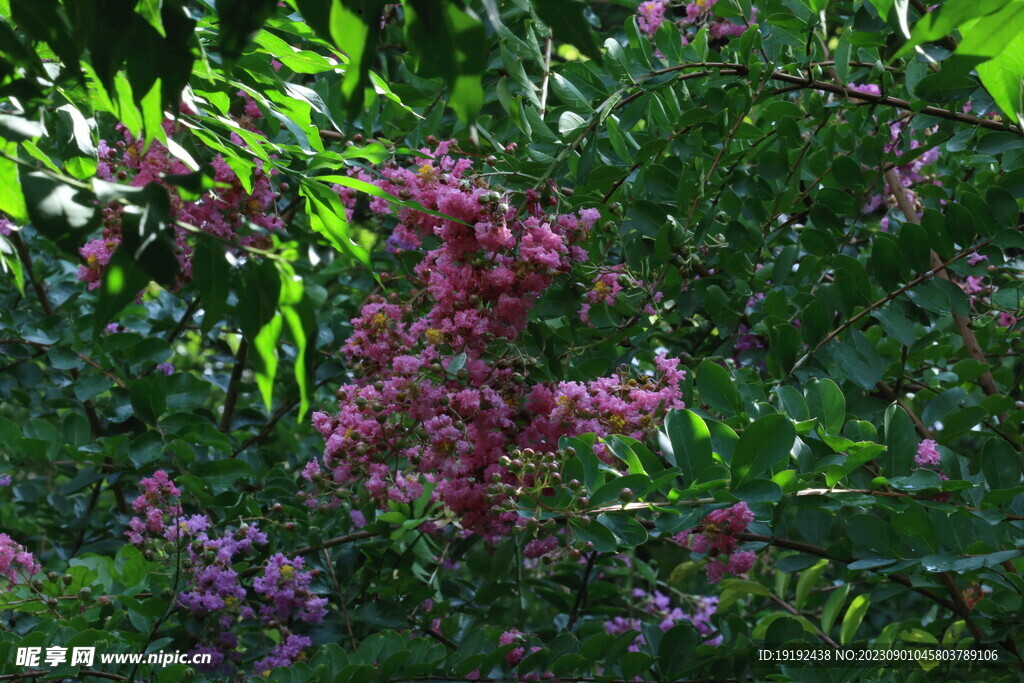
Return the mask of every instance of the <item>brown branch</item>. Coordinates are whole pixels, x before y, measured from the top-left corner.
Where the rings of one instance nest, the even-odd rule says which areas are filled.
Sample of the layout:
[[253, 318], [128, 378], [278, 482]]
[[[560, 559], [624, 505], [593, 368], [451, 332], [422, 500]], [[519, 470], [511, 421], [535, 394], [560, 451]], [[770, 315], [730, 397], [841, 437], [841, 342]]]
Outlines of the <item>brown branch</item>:
[[[969, 114], [950, 111], [934, 106], [928, 106], [918, 109], [910, 101], [885, 95], [876, 95], [859, 91], [850, 87], [799, 76], [775, 70], [768, 77], [769, 79], [794, 85], [796, 89], [809, 89], [832, 93], [878, 105], [888, 106], [894, 108], [990, 129], [1021, 134], [1023, 130], [1017, 126], [999, 122]], [[705, 69], [728, 70], [735, 74], [749, 75], [749, 68], [740, 64], [721, 62], [700, 62], [676, 65], [653, 71], [641, 78], [647, 80], [664, 74], [691, 69]]]
[[[815, 347], [811, 349], [794, 364], [790, 374], [799, 368], [805, 363], [819, 350], [856, 322], [883, 305], [935, 275], [939, 275], [948, 265], [969, 255], [992, 242], [995, 238], [990, 238], [970, 248], [964, 250], [955, 255], [945, 262], [932, 263], [932, 268], [922, 273], [909, 282], [876, 301], [848, 319], [819, 342]], [[1020, 225], [1015, 229], [1019, 230], [1024, 229], [1024, 225]]]
[[[797, 551], [847, 564], [852, 563], [855, 559], [842, 558], [831, 554], [824, 548], [793, 540], [743, 532], [735, 535], [738, 540], [763, 542], [778, 547]], [[882, 576], [911, 589], [938, 604], [955, 613], [959, 613], [955, 605], [925, 588], [915, 586], [907, 576], [901, 574], [891, 573]], [[867, 571], [878, 572], [875, 568]]]
[[[907, 221], [920, 226], [920, 218], [912, 204], [906, 190], [894, 169], [885, 172], [885, 176], [890, 189]], [[986, 364], [985, 355], [971, 326], [969, 316], [952, 312], [953, 320], [964, 342], [966, 350], [970, 356], [982, 364]], [[944, 263], [934, 250], [930, 250], [931, 271], [944, 280], [952, 281], [945, 267], [952, 261]], [[1001, 393], [990, 372], [987, 368], [979, 377], [978, 381], [987, 395], [997, 395]], [[1000, 419], [1000, 423], [1005, 423], [1005, 414]]]
[[41, 281], [35, 276], [31, 256], [18, 231], [13, 231], [9, 237], [22, 263], [23, 269], [32, 284], [33, 289], [46, 315], [52, 315], [54, 311], [53, 307], [43, 286]]
[[[801, 617], [800, 612], [782, 599], [773, 593], [769, 594], [770, 599], [795, 617]], [[840, 646], [825, 633], [812, 623], [815, 631], [820, 639], [834, 649], [839, 649]]]
[[220, 431], [227, 433], [230, 429], [234, 412], [237, 402], [239, 386], [246, 361], [248, 345], [247, 341], [243, 338], [240, 342], [237, 351], [229, 382], [222, 415], [219, 426]]

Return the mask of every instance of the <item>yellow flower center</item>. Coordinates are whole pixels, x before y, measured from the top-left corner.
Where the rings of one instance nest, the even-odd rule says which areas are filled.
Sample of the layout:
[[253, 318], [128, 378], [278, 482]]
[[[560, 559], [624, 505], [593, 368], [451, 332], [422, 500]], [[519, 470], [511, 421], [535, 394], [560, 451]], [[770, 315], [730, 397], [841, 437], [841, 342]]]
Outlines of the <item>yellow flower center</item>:
[[620, 433], [626, 428], [626, 422], [624, 418], [618, 415], [613, 415], [607, 419], [607, 426], [615, 433]]
[[444, 333], [438, 329], [431, 328], [425, 331], [425, 336], [429, 344], [438, 345], [444, 342]]

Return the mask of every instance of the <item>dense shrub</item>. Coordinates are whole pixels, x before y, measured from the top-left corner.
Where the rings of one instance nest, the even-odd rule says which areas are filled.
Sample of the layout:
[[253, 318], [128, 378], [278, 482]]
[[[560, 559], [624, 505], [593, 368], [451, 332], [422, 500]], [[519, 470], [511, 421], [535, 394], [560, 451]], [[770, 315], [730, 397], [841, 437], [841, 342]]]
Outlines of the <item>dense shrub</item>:
[[[761, 679], [1019, 678], [1023, 561], [1021, 337], [1024, 43], [1020, 2], [944, 3], [617, 0], [613, 2], [262, 0], [86, 2], [11, 0], [0, 5], [0, 479], [0, 679], [372, 681], [451, 680], [655, 681]], [[835, 655], [845, 647], [995, 647], [1000, 661], [841, 661]], [[767, 646], [811, 647], [820, 669], [761, 657]], [[163, 663], [101, 662], [100, 653], [176, 653]], [[52, 648], [96, 647], [94, 663]]]

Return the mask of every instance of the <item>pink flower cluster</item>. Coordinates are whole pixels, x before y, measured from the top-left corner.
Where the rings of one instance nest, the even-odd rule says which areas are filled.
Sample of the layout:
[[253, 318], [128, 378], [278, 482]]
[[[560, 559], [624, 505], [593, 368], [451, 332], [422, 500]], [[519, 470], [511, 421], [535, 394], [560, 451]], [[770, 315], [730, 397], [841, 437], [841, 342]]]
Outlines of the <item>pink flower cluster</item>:
[[[637, 587], [633, 592], [634, 604], [641, 608], [646, 618], [617, 616], [603, 623], [605, 631], [614, 636], [631, 630], [640, 631], [645, 620], [656, 619], [659, 627], [663, 631], [667, 631], [679, 623], [686, 622], [691, 623], [700, 634], [709, 638], [705, 643], [716, 646], [721, 644], [721, 636], [716, 634], [716, 629], [710, 621], [717, 609], [718, 598], [713, 596], [698, 598], [695, 611], [688, 613], [679, 607], [672, 607], [670, 599], [659, 591], [649, 592]], [[639, 651], [646, 641], [641, 634], [629, 646], [629, 651]]]
[[[633, 288], [641, 288], [645, 285], [642, 280], [637, 279], [624, 273], [622, 263], [605, 268], [593, 279], [591, 287], [585, 294], [586, 301], [581, 305], [578, 314], [583, 322], [590, 325], [589, 313], [593, 305], [600, 304], [611, 306], [615, 304], [617, 296], [623, 289], [623, 281]], [[652, 303], [659, 303], [663, 297], [663, 292], [655, 292], [649, 296]], [[647, 303], [642, 311], [649, 315], [655, 315], [656, 311], [651, 303]]]
[[[938, 451], [936, 441], [929, 439], [924, 439], [919, 442], [916, 455], [914, 459], [918, 467], [914, 469], [924, 469], [932, 471], [938, 474], [940, 480], [946, 481], [950, 478], [941, 470], [941, 456]], [[935, 495], [932, 499], [941, 502], [947, 501], [953, 496], [949, 491]]]
[[212, 667], [218, 669], [240, 659], [237, 636], [231, 629], [238, 622], [256, 622], [257, 616], [263, 624], [280, 629], [286, 637], [265, 659], [257, 663], [257, 673], [291, 663], [310, 642], [308, 638], [290, 633], [289, 627], [293, 619], [310, 623], [320, 623], [326, 615], [327, 599], [314, 594], [311, 589], [312, 573], [304, 570], [304, 560], [300, 557], [289, 559], [281, 554], [272, 555], [264, 564], [262, 574], [253, 580], [252, 590], [258, 597], [251, 596], [234, 565], [269, 540], [256, 524], [242, 524], [233, 531], [225, 530], [219, 537], [211, 534], [213, 525], [206, 515], [184, 516], [179, 499], [181, 491], [162, 470], [139, 482], [142, 493], [131, 505], [140, 516], [132, 518], [127, 534], [133, 544], [143, 546], [158, 540], [183, 544], [186, 561], [182, 562], [189, 584], [177, 597], [178, 605], [199, 618], [212, 618], [207, 639], [194, 651], [213, 654]]
[[[97, 177], [110, 182], [124, 182], [133, 187], [142, 187], [154, 181], [168, 190], [171, 199], [170, 214], [173, 219], [244, 245], [265, 246], [267, 237], [256, 234], [246, 234], [248, 224], [271, 232], [283, 225], [276, 211], [277, 188], [272, 179], [278, 170], [265, 171], [262, 160], [256, 160], [251, 192], [247, 192], [235, 173], [219, 154], [211, 162], [215, 182], [220, 185], [193, 201], [186, 201], [181, 197], [177, 187], [166, 182], [165, 176], [189, 174], [191, 170], [159, 141], [152, 141], [147, 148], [144, 140], [135, 138], [124, 125], [119, 124], [116, 128], [123, 138], [112, 145], [104, 139], [99, 142]], [[112, 204], [103, 209], [103, 228], [101, 236], [89, 242], [78, 251], [86, 262], [79, 266], [78, 279], [93, 289], [100, 285], [106, 267], [121, 241], [121, 226], [123, 206]], [[183, 281], [191, 278], [191, 248], [186, 230], [175, 227], [177, 254]], [[238, 119], [241, 126], [257, 132], [252, 122], [262, 116], [258, 107], [245, 93], [240, 93], [245, 101], [244, 114]], [[176, 132], [175, 124], [169, 120], [163, 124], [169, 136]], [[231, 137], [236, 144], [244, 143], [234, 132]]]
[[[990, 303], [990, 297], [985, 295], [992, 293], [995, 288], [985, 281], [985, 276], [967, 275], [962, 281], [954, 279], [954, 281], [969, 298], [973, 307], [976, 303], [985, 305]], [[1011, 327], [1017, 323], [1017, 316], [1005, 311], [997, 311], [996, 324], [1000, 327]], [[986, 256], [974, 253], [967, 260], [969, 265], [975, 266], [988, 258]]]
[[653, 37], [664, 22], [667, 5], [666, 0], [646, 0], [639, 5], [637, 12], [637, 24], [641, 31], [648, 37]]
[[[658, 377], [631, 378], [626, 371], [590, 382], [529, 385], [530, 364], [510, 345], [526, 327], [531, 308], [552, 283], [589, 257], [581, 244], [600, 215], [594, 208], [563, 215], [546, 215], [535, 194], [528, 192], [524, 216], [511, 207], [504, 192], [471, 173], [472, 161], [451, 155], [449, 142], [424, 151], [414, 167], [405, 169], [392, 162], [383, 167], [379, 179], [360, 169], [354, 175], [450, 219], [403, 207], [395, 213], [384, 199], [371, 199], [370, 210], [398, 221], [389, 244], [392, 250], [425, 249], [409, 292], [371, 297], [352, 321], [353, 331], [342, 350], [358, 373], [356, 381], [338, 388], [338, 412], [315, 412], [312, 423], [326, 439], [323, 460], [309, 463], [304, 475], [325, 489], [360, 481], [373, 502], [385, 509], [390, 501], [410, 502], [432, 485], [431, 497], [459, 516], [462, 527], [495, 538], [518, 520], [515, 512], [492, 513], [485, 496], [494, 475], [510, 485], [517, 480], [497, 463], [514, 446], [554, 450], [561, 436], [590, 432], [627, 434], [641, 439], [651, 434], [664, 410], [681, 407], [679, 380], [685, 375], [674, 358], [657, 357]], [[335, 188], [348, 207], [355, 201], [349, 189]]]
[[940, 455], [937, 449], [937, 443], [931, 439], [925, 439], [918, 443], [918, 448], [915, 457], [915, 462], [922, 467], [934, 467], [939, 465], [940, 459]]
[[17, 543], [8, 535], [0, 532], [0, 577], [6, 577], [7, 581], [12, 585], [18, 582], [19, 578], [27, 580], [39, 572], [41, 568], [34, 555], [23, 546]]
[[[750, 19], [741, 23], [734, 23], [724, 18], [716, 17], [711, 11], [718, 0], [695, 0], [685, 5], [685, 15], [676, 22], [683, 33], [681, 37], [683, 45], [688, 45], [687, 29], [691, 29], [695, 32], [705, 25], [712, 40], [724, 40], [742, 35], [751, 23], [756, 21], [758, 10], [752, 7]], [[646, 0], [638, 6], [636, 21], [638, 28], [649, 38], [653, 38], [666, 20], [665, 12], [671, 7], [667, 0]]]
[[177, 526], [182, 515], [182, 507], [175, 501], [182, 493], [169, 478], [165, 471], [159, 470], [151, 477], [143, 479], [140, 483], [143, 494], [133, 501], [132, 508], [139, 516], [133, 517], [129, 523], [129, 530], [126, 534], [133, 545], [142, 545], [144, 541], [143, 533], [153, 536], [164, 536], [169, 540], [177, 536]]
[[734, 575], [739, 575], [751, 570], [757, 556], [751, 551], [739, 550], [736, 535], [745, 531], [754, 517], [746, 503], [740, 502], [728, 508], [723, 508], [710, 512], [698, 527], [682, 532], [675, 537], [676, 541], [696, 552], [708, 555], [710, 560], [705, 569], [709, 583], [718, 583], [727, 572]]

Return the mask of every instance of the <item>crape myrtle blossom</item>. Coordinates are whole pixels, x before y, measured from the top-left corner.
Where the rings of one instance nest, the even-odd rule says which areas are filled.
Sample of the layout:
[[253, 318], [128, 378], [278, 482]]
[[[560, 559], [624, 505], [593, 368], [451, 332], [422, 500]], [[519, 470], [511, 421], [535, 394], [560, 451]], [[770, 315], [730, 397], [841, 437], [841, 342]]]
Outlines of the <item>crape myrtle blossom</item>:
[[[939, 158], [939, 146], [934, 145], [921, 152], [905, 163], [894, 168], [896, 175], [919, 216], [922, 209], [920, 199], [914, 190], [915, 186], [924, 183], [940, 185], [941, 181], [929, 169]], [[924, 147], [927, 143], [914, 136], [914, 131], [908, 128], [907, 121], [901, 119], [888, 124], [889, 138], [882, 148], [887, 158], [894, 159]], [[888, 211], [898, 206], [896, 200], [886, 183], [882, 183], [879, 188], [879, 192], [871, 196], [862, 208], [862, 213], [869, 214], [884, 208], [886, 213], [880, 220], [880, 226], [883, 231], [888, 230], [890, 223]], [[875, 96], [883, 95], [880, 88], [877, 84], [850, 84], [852, 90]], [[927, 129], [924, 133], [931, 134], [935, 129]]]
[[313, 573], [304, 569], [304, 560], [300, 557], [289, 558], [279, 553], [266, 560], [250, 591], [243, 583], [234, 565], [241, 560], [253, 561], [260, 548], [267, 545], [268, 539], [256, 524], [241, 523], [235, 530], [225, 529], [216, 534], [209, 518], [204, 515], [186, 515], [180, 502], [181, 490], [162, 469], [140, 482], [141, 495], [133, 501], [132, 508], [136, 515], [130, 522], [127, 535], [132, 543], [150, 551], [161, 543], [174, 544], [166, 550], [168, 556], [178, 558], [185, 552], [181, 565], [186, 575], [186, 584], [175, 600], [179, 607], [207, 624], [206, 637], [193, 652], [212, 654], [211, 669], [222, 670], [240, 659], [234, 626], [257, 625], [280, 629], [286, 638], [255, 666], [257, 674], [291, 664], [309, 644], [309, 639], [289, 631], [293, 622], [320, 623], [326, 615], [327, 599], [316, 595], [311, 588]]
[[[652, 434], [665, 411], [682, 407], [679, 384], [684, 375], [678, 360], [659, 355], [653, 360], [657, 373], [633, 378], [628, 370], [587, 382], [529, 383], [530, 365], [511, 345], [526, 327], [531, 309], [558, 278], [572, 277], [575, 265], [589, 260], [583, 244], [601, 214], [587, 207], [571, 214], [547, 214], [535, 193], [527, 192], [526, 208], [519, 214], [503, 192], [472, 172], [472, 161], [454, 156], [450, 142], [440, 142], [408, 169], [390, 161], [375, 176], [360, 168], [351, 174], [388, 192], [451, 218], [442, 218], [372, 197], [369, 210], [395, 221], [390, 249], [422, 250], [422, 260], [413, 268], [412, 292], [370, 297], [352, 322], [353, 331], [341, 349], [357, 373], [356, 380], [337, 389], [337, 410], [316, 412], [311, 420], [326, 442], [323, 457], [309, 464], [303, 473], [330, 502], [336, 487], [360, 482], [371, 501], [384, 510], [392, 502], [409, 502], [427, 494], [457, 516], [463, 529], [495, 539], [521, 520], [514, 511], [494, 512], [486, 490], [496, 476], [503, 484], [517, 481], [498, 461], [514, 447], [553, 450], [562, 436], [591, 432], [628, 435], [641, 440]], [[351, 189], [335, 187], [347, 207], [355, 202]], [[306, 503], [317, 506], [319, 496], [311, 496]]]
[[[97, 177], [108, 182], [121, 182], [137, 188], [156, 182], [170, 193], [170, 218], [242, 245], [266, 246], [266, 238], [258, 234], [246, 234], [249, 224], [271, 232], [283, 226], [276, 210], [278, 186], [272, 180], [278, 169], [266, 169], [262, 160], [256, 159], [249, 192], [245, 189], [234, 171], [219, 154], [210, 163], [217, 186], [193, 201], [183, 200], [177, 187], [167, 182], [166, 175], [184, 175], [193, 172], [161, 142], [137, 138], [121, 123], [115, 127], [122, 139], [115, 142], [100, 140], [97, 149], [98, 158]], [[102, 233], [78, 250], [84, 262], [78, 269], [78, 279], [94, 289], [100, 286], [106, 267], [121, 241], [122, 206], [113, 202], [102, 209]], [[186, 230], [175, 227], [176, 254], [181, 268], [180, 277], [183, 281], [191, 278], [191, 248]], [[237, 119], [240, 126], [261, 135], [255, 123], [262, 115], [260, 109], [244, 91], [239, 91], [244, 103], [243, 114]], [[163, 125], [168, 136], [175, 134], [181, 127], [168, 119]], [[240, 145], [245, 144], [236, 133], [232, 133], [232, 141]]]
[[[942, 481], [946, 481], [950, 478], [942, 471], [941, 464], [941, 456], [938, 450], [938, 446], [936, 441], [932, 439], [924, 439], [919, 442], [914, 459], [916, 466], [915, 470], [927, 470], [935, 472]], [[948, 500], [952, 497], [952, 493], [946, 492], [935, 495], [932, 499], [942, 502]]]
[[[593, 278], [590, 289], [584, 295], [585, 300], [578, 312], [580, 319], [588, 325], [592, 324], [588, 315], [593, 305], [598, 304], [613, 306], [619, 293], [624, 290], [624, 285], [628, 285], [631, 289], [644, 288], [644, 282], [624, 272], [624, 266], [620, 264], [606, 267]], [[647, 303], [642, 310], [649, 315], [655, 315], [656, 311], [653, 305], [659, 303], [663, 297], [663, 292], [653, 292], [650, 296], [651, 303]]]
[[[642, 611], [642, 616], [630, 617], [617, 616], [603, 623], [605, 631], [612, 635], [618, 635], [631, 630], [641, 631], [643, 624], [652, 620], [656, 622], [661, 631], [667, 631], [677, 624], [685, 622], [692, 624], [699, 633], [708, 638], [704, 643], [717, 646], [721, 644], [721, 636], [716, 634], [717, 630], [710, 621], [717, 609], [718, 598], [714, 596], [698, 598], [693, 612], [689, 613], [678, 607], [673, 607], [668, 596], [656, 590], [651, 593], [637, 587], [632, 593], [633, 605]], [[628, 647], [628, 651], [637, 652], [647, 643], [643, 635], [637, 635], [635, 639]]]
[[745, 573], [751, 569], [756, 559], [755, 554], [750, 551], [739, 550], [736, 535], [745, 531], [754, 517], [746, 503], [740, 502], [728, 508], [717, 509], [708, 514], [698, 527], [680, 533], [675, 538], [681, 545], [708, 556], [709, 561], [706, 567], [706, 572], [709, 583], [718, 583], [726, 573], [737, 575]]
[[637, 28], [650, 39], [654, 39], [655, 35], [666, 21], [672, 21], [679, 27], [682, 45], [686, 46], [700, 28], [706, 27], [711, 39], [721, 41], [740, 36], [747, 30], [748, 26], [756, 21], [758, 9], [753, 7], [748, 21], [735, 22], [715, 15], [712, 10], [718, 0], [697, 0], [687, 3], [680, 3], [684, 8], [684, 14], [677, 19], [665, 16], [673, 5], [667, 0], [645, 0], [638, 5], [636, 16]]
[[41, 571], [40, 565], [36, 560], [33, 554], [24, 547], [16, 542], [6, 533], [0, 533], [0, 577], [6, 578], [9, 586], [27, 580]]

